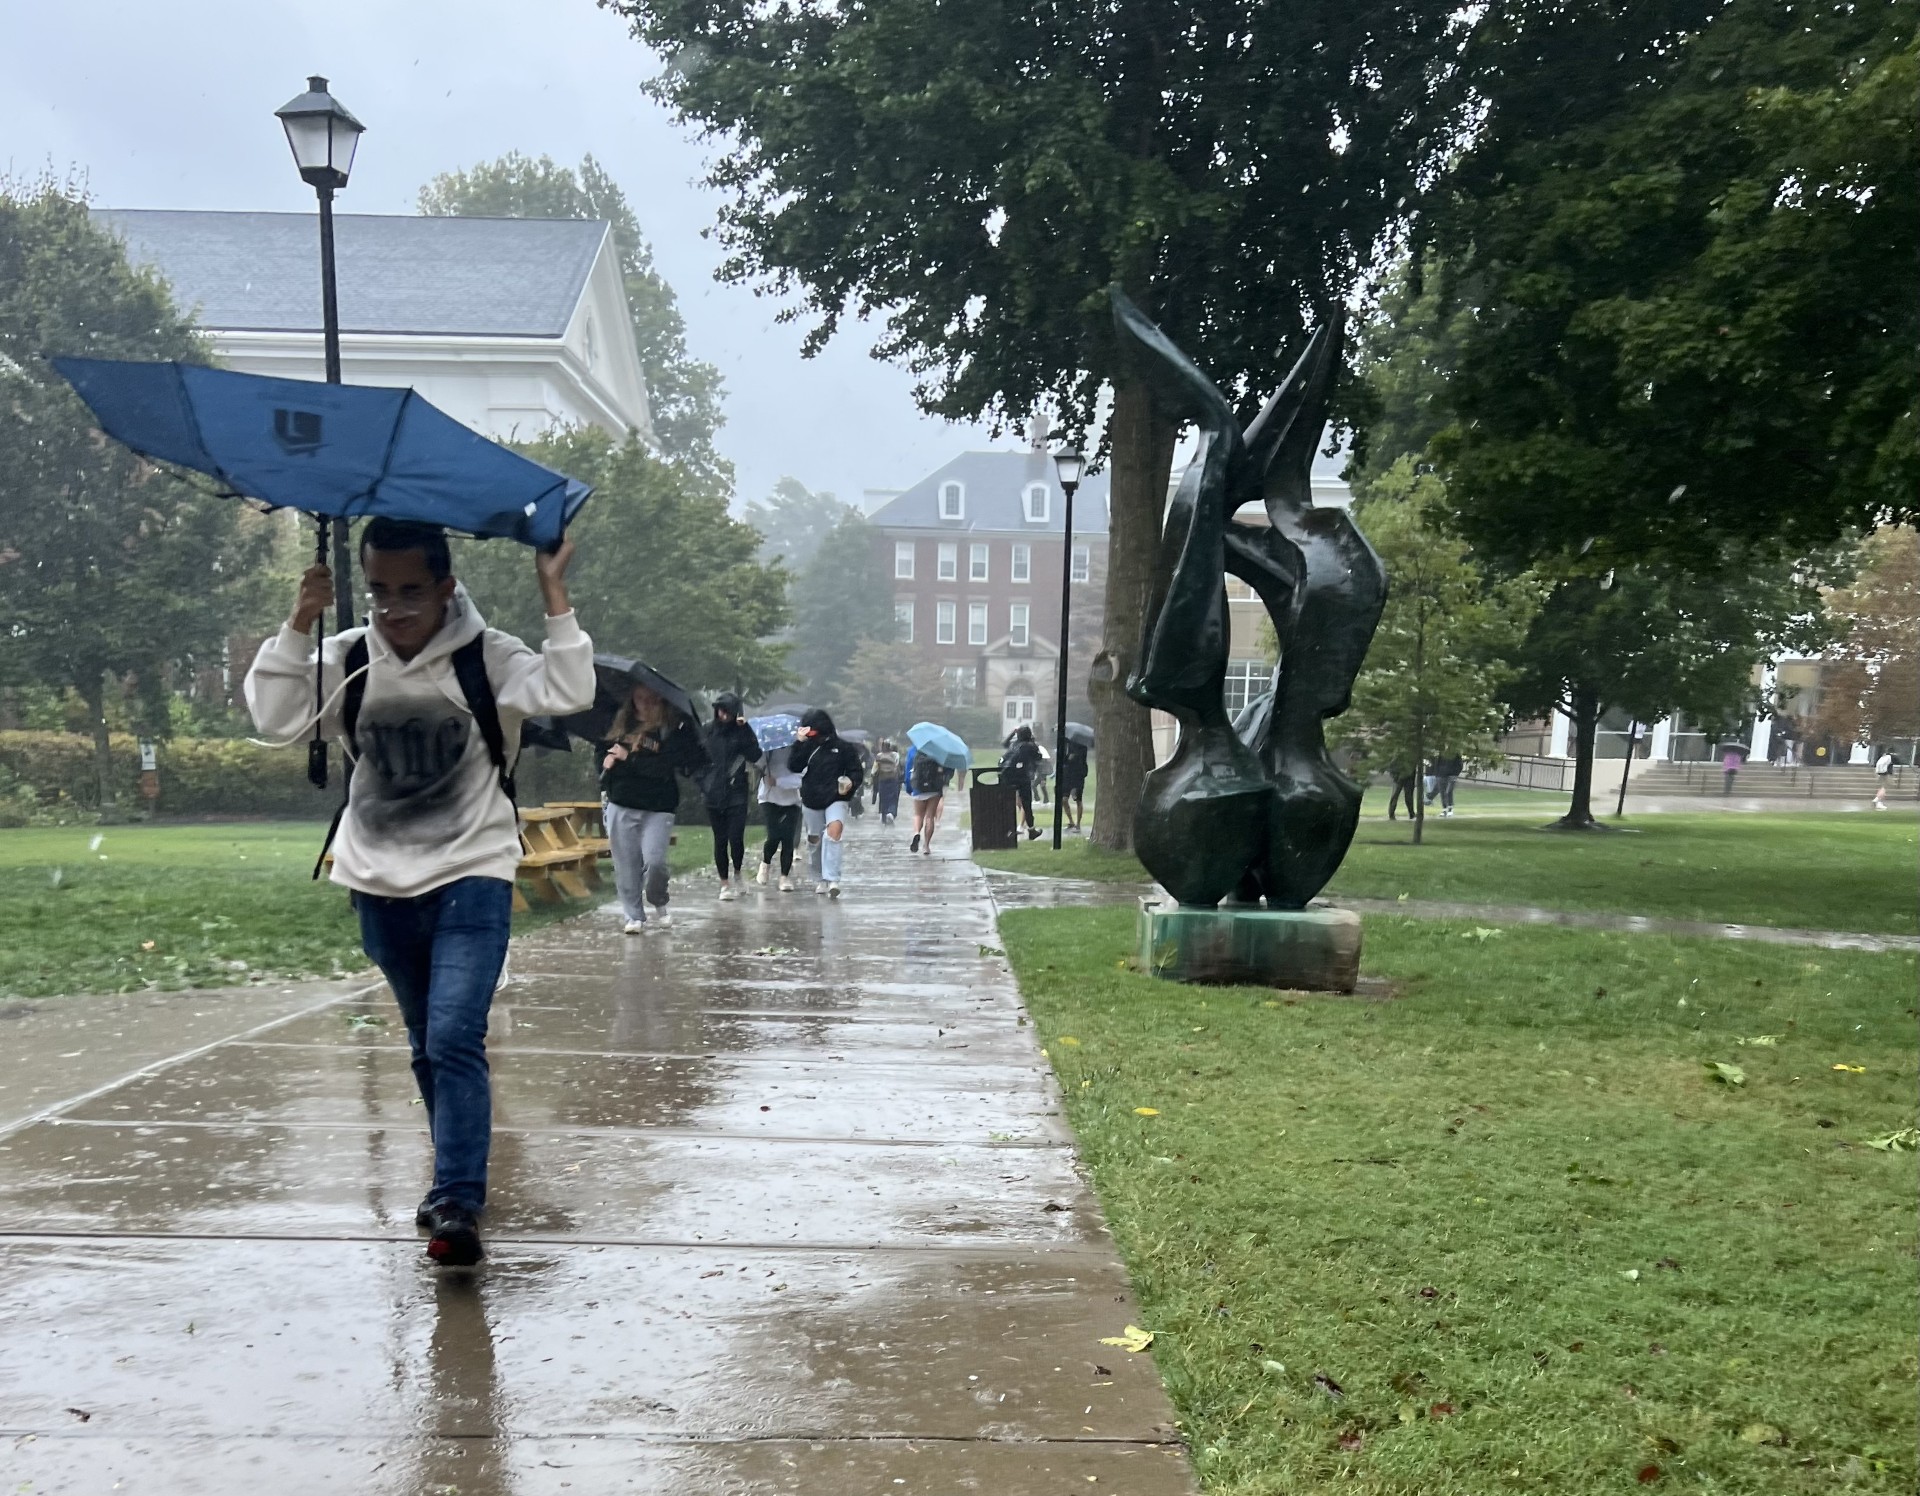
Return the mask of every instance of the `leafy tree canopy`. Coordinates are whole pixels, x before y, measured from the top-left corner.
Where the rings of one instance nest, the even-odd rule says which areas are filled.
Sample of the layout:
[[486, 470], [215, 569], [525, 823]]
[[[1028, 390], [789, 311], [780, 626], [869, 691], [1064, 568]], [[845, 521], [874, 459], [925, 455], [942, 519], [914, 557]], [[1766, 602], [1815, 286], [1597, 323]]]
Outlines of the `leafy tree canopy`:
[[860, 725], [877, 734], [890, 736], [900, 743], [907, 728], [918, 720], [942, 720], [946, 704], [946, 681], [939, 664], [921, 653], [886, 640], [870, 639], [861, 643], [851, 654], [834, 699], [844, 716], [844, 725]]
[[791, 668], [810, 700], [834, 700], [855, 652], [863, 642], [890, 640], [893, 628], [892, 589], [877, 557], [873, 529], [858, 512], [849, 509], [819, 544], [810, 560], [794, 579], [789, 592], [792, 620]]
[[779, 479], [770, 497], [749, 504], [746, 519], [763, 536], [762, 555], [768, 559], [780, 558], [789, 571], [798, 571], [806, 566], [828, 534], [850, 514], [858, 515], [858, 510], [826, 491], [811, 491], [791, 476]]
[[1823, 663], [1816, 723], [1820, 730], [1846, 741], [1883, 744], [1894, 738], [1920, 737], [1920, 535], [1908, 527], [1892, 527], [1874, 534], [1862, 545], [1860, 571], [1849, 585], [1827, 596], [1827, 610], [1838, 637]]
[[[776, 688], [787, 679], [784, 647], [767, 639], [786, 622], [785, 572], [758, 559], [759, 536], [751, 527], [729, 516], [724, 497], [690, 486], [683, 469], [647, 451], [636, 438], [621, 444], [596, 429], [559, 432], [518, 447], [528, 455], [594, 485], [596, 492], [570, 528], [579, 550], [568, 581], [581, 621], [603, 651], [640, 657], [689, 688], [757, 693]], [[542, 636], [542, 607], [527, 549], [498, 540], [456, 542], [456, 568], [490, 623], [536, 641]]]
[[175, 667], [218, 661], [227, 631], [248, 600], [248, 578], [272, 528], [264, 518], [155, 468], [97, 432], [90, 413], [47, 361], [54, 354], [206, 362], [206, 350], [158, 277], [129, 264], [121, 242], [92, 223], [83, 198], [50, 182], [23, 187], [0, 183], [0, 613], [8, 621], [0, 649], [0, 682], [74, 690], [86, 704], [102, 759], [106, 750], [108, 681], [133, 677], [139, 689], [139, 728], [160, 736], [168, 732], [167, 677]]
[[731, 466], [715, 451], [714, 438], [723, 421], [723, 386], [717, 368], [690, 355], [675, 293], [654, 266], [651, 250], [624, 193], [590, 154], [577, 169], [558, 166], [548, 155], [533, 159], [515, 150], [493, 162], [437, 176], [419, 192], [418, 207], [424, 215], [603, 220], [611, 224], [620, 259], [635, 339], [648, 388], [651, 421], [662, 452], [721, 489], [731, 485]]
[[1438, 221], [1451, 305], [1465, 311], [1447, 389], [1456, 422], [1436, 443], [1463, 526], [1483, 552], [1515, 560], [1589, 550], [1593, 570], [1648, 561], [1704, 573], [1757, 544], [1795, 555], [1920, 508], [1915, 349], [1920, 317], [1910, 286], [1920, 215], [1914, 123], [1919, 68], [1912, 4], [1731, 0], [1642, 64], [1602, 70], [1570, 100], [1517, 88], [1450, 181], [1451, 205]]

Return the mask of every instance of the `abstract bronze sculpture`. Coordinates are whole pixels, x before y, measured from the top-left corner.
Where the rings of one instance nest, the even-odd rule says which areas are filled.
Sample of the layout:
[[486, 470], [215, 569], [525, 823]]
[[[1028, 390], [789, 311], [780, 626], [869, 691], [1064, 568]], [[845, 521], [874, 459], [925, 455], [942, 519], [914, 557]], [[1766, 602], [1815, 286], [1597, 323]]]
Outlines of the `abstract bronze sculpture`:
[[[1331, 763], [1321, 724], [1344, 711], [1386, 599], [1383, 565], [1344, 510], [1313, 508], [1309, 475], [1339, 357], [1343, 322], [1337, 311], [1322, 322], [1282, 386], [1244, 433], [1224, 396], [1117, 287], [1111, 299], [1122, 344], [1133, 350], [1160, 404], [1198, 426], [1199, 446], [1168, 507], [1146, 616], [1139, 667], [1125, 684], [1131, 698], [1177, 717], [1181, 740], [1171, 760], [1148, 775], [1135, 818], [1135, 849], [1146, 868], [1185, 909], [1211, 909], [1229, 896], [1276, 910], [1303, 910], [1337, 870], [1356, 829], [1362, 788]], [[1254, 588], [1274, 622], [1280, 652], [1270, 699], [1233, 724], [1222, 700], [1230, 637], [1225, 578], [1230, 572]], [[1263, 502], [1271, 528], [1234, 524], [1234, 513], [1250, 502]]]

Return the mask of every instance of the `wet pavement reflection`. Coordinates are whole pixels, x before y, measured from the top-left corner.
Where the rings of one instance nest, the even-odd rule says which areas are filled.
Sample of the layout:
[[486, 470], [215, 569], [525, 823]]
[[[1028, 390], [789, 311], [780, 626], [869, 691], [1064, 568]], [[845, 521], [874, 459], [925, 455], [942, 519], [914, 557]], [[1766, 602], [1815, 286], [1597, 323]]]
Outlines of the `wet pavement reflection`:
[[15, 1479], [33, 1491], [331, 1491], [536, 1496], [551, 1492], [1118, 1492], [1155, 1496], [1194, 1490], [1152, 1362], [1098, 1344], [1139, 1314], [1095, 1204], [1078, 1176], [1054, 1085], [1020, 1012], [981, 874], [964, 858], [910, 858], [902, 838], [862, 825], [850, 848], [847, 899], [757, 891], [728, 906], [691, 882], [671, 933], [630, 940], [601, 912], [517, 941], [491, 1044], [497, 1096], [489, 1264], [470, 1274], [428, 1268], [410, 1218], [430, 1167], [397, 1019], [385, 999], [347, 994], [233, 1022], [227, 1041], [170, 1045], [158, 1021], [120, 1083], [78, 1087], [0, 1135], [0, 1416]]

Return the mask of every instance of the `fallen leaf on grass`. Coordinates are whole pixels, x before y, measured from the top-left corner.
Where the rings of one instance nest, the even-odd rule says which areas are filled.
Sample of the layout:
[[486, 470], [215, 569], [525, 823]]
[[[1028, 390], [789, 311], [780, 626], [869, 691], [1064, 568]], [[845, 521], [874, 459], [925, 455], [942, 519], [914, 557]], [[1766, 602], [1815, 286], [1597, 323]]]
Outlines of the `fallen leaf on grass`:
[[151, 940], [140, 942], [140, 949], [148, 952], [153, 951], [156, 947], [156, 942]]
[[1338, 1435], [1337, 1444], [1341, 1450], [1351, 1452], [1360, 1450], [1365, 1438], [1360, 1430], [1349, 1429]]
[[799, 954], [798, 949], [790, 946], [783, 946], [769, 945], [754, 949], [750, 954], [758, 956], [786, 956]]
[[1650, 1464], [1639, 1469], [1636, 1473], [1636, 1481], [1641, 1484], [1650, 1484], [1659, 1480], [1662, 1473], [1661, 1466]]
[[74, 1407], [69, 1407], [63, 1410], [83, 1423], [90, 1421], [92, 1415], [89, 1411]]
[[1868, 1148], [1891, 1153], [1910, 1151], [1920, 1148], [1920, 1129], [1908, 1127], [1879, 1138], [1863, 1140], [1864, 1146]]
[[1265, 1359], [1261, 1364], [1264, 1371], [1270, 1374], [1279, 1375], [1284, 1374], [1286, 1369], [1283, 1363], [1270, 1359]]
[[1756, 1445], [1784, 1445], [1787, 1441], [1783, 1432], [1776, 1427], [1763, 1423], [1754, 1423], [1744, 1426], [1740, 1431], [1738, 1437], [1743, 1442]]
[[1432, 1419], [1438, 1419], [1453, 1415], [1456, 1411], [1455, 1406], [1449, 1402], [1442, 1401], [1431, 1404], [1428, 1410], [1428, 1416]]
[[1787, 1036], [1783, 1034], [1766, 1034], [1735, 1039], [1736, 1045], [1744, 1047], [1777, 1047], [1779, 1041]]
[[1080, 1045], [1081, 1041], [1076, 1037], [1068, 1035], [1062, 1035], [1057, 1038], [1057, 1043], [1071, 1047], [1076, 1047]]
[[1158, 1109], [1150, 1107], [1137, 1107], [1133, 1109], [1135, 1114], [1146, 1117], [1152, 1117], [1160, 1114]]
[[1703, 1069], [1708, 1079], [1728, 1086], [1739, 1087], [1746, 1085], [1746, 1078], [1743, 1068], [1726, 1062], [1703, 1062]]
[[1153, 1345], [1156, 1333], [1128, 1323], [1120, 1336], [1102, 1338], [1099, 1343], [1121, 1348], [1133, 1354], [1142, 1353]]
[[1335, 1381], [1323, 1373], [1316, 1373], [1312, 1379], [1315, 1386], [1329, 1397], [1337, 1400], [1344, 1397], [1344, 1389]]
[[1830, 1068], [1834, 1071], [1855, 1074], [1865, 1073], [1867, 1067], [1863, 1065], [1852, 1065], [1844, 1063], [1836, 1063]]
[[1640, 1270], [1636, 1268], [1623, 1271], [1620, 1276], [1629, 1281], [1636, 1282], [1641, 1278]]
[[1490, 938], [1501, 936], [1505, 933], [1502, 929], [1491, 927], [1477, 927], [1467, 932], [1463, 932], [1461, 938], [1469, 938], [1478, 940], [1483, 942]]

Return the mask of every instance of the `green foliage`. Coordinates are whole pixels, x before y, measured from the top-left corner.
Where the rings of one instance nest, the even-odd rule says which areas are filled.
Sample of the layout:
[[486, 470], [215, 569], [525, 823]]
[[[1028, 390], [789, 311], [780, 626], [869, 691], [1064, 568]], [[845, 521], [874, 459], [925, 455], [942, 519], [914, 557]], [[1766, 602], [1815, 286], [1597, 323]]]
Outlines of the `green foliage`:
[[0, 610], [8, 624], [0, 656], [0, 685], [71, 688], [85, 700], [98, 731], [105, 733], [106, 678], [135, 678], [141, 727], [163, 737], [170, 729], [166, 686], [173, 670], [218, 660], [226, 632], [250, 601], [247, 573], [267, 548], [270, 525], [238, 504], [163, 473], [97, 433], [87, 410], [47, 361], [54, 353], [203, 362], [207, 356], [188, 319], [174, 308], [162, 281], [128, 263], [123, 245], [90, 222], [85, 202], [49, 184], [23, 189], [0, 186], [0, 558]]
[[1332, 741], [1359, 749], [1366, 763], [1406, 776], [1436, 756], [1455, 753], [1472, 764], [1495, 758], [1494, 739], [1507, 720], [1504, 686], [1517, 674], [1507, 662], [1538, 605], [1540, 588], [1528, 577], [1489, 583], [1462, 542], [1438, 525], [1445, 484], [1404, 457], [1373, 481], [1355, 516], [1386, 567], [1390, 585], [1386, 606], [1346, 713], [1330, 724]]
[[[1920, 169], [1913, 127], [1920, 77], [1911, 4], [1805, 6], [1786, 0], [1729, 0], [1672, 47], [1620, 51], [1569, 98], [1545, 84], [1496, 110], [1451, 185], [1452, 205], [1439, 224], [1452, 304], [1469, 312], [1447, 384], [1457, 422], [1438, 443], [1468, 535], [1485, 554], [1519, 563], [1589, 547], [1596, 569], [1631, 563], [1681, 564], [1700, 575], [1721, 566], [1728, 543], [1801, 554], [1871, 525], [1920, 513], [1920, 431], [1915, 422], [1920, 311], [1909, 291], [1920, 224]], [[1656, 12], [1639, 6], [1588, 25], [1596, 42]]]
[[854, 650], [836, 692], [833, 703], [843, 715], [842, 726], [858, 725], [903, 742], [905, 730], [917, 720], [945, 721], [946, 682], [940, 666], [914, 648], [886, 640], [868, 639]]
[[[303, 753], [263, 748], [240, 739], [178, 737], [158, 744], [157, 755], [160, 795], [150, 808], [159, 815], [262, 815], [324, 818], [332, 813], [337, 798], [315, 791], [306, 779]], [[32, 807], [15, 824], [47, 821], [64, 824], [99, 810], [101, 802], [95, 745], [87, 736], [66, 732], [0, 731], [0, 773], [32, 794]], [[117, 733], [109, 736], [108, 798], [122, 805], [140, 805], [138, 739]]]
[[[652, 455], [635, 439], [619, 445], [598, 429], [556, 433], [518, 447], [528, 455], [595, 486], [596, 492], [570, 529], [579, 549], [568, 582], [582, 622], [601, 651], [640, 657], [691, 689], [737, 689], [748, 695], [774, 689], [786, 680], [784, 647], [766, 641], [786, 621], [785, 576], [780, 567], [757, 560], [760, 537], [751, 527], [729, 516], [724, 495], [711, 490], [683, 467]], [[528, 551], [505, 542], [457, 541], [454, 565], [490, 623], [536, 644], [544, 634], [543, 611]]]
[[746, 519], [763, 537], [761, 555], [768, 560], [780, 559], [790, 574], [803, 570], [832, 530], [849, 515], [859, 512], [827, 491], [811, 491], [793, 477], [781, 477], [769, 498], [749, 503]]
[[1430, 440], [1450, 423], [1446, 384], [1469, 313], [1444, 307], [1434, 279], [1438, 262], [1405, 257], [1386, 278], [1378, 297], [1355, 323], [1352, 362], [1359, 375], [1347, 397], [1353, 442], [1345, 475], [1358, 501], [1368, 498], [1375, 480], [1406, 456], [1425, 466]]
[[1920, 535], [1908, 527], [1891, 527], [1870, 536], [1862, 546], [1860, 571], [1850, 585], [1827, 596], [1827, 610], [1840, 635], [1822, 667], [1817, 723], [1820, 730], [1845, 740], [1883, 744], [1894, 737], [1920, 737]]
[[849, 509], [821, 540], [812, 557], [794, 579], [788, 592], [793, 624], [790, 666], [809, 700], [834, 699], [856, 651], [864, 642], [891, 640], [894, 625], [891, 584], [878, 558], [873, 529], [858, 512]]
[[675, 293], [655, 268], [651, 252], [625, 194], [590, 154], [576, 170], [556, 165], [548, 155], [533, 159], [515, 150], [493, 162], [436, 176], [418, 195], [418, 210], [426, 215], [601, 220], [611, 224], [620, 260], [634, 335], [647, 385], [650, 417], [662, 453], [708, 483], [724, 488], [731, 484], [731, 467], [715, 450], [713, 438], [724, 421], [722, 381], [717, 368], [690, 356]]
[[[1838, 1489], [1889, 1496], [1913, 1490], [1912, 1156], [1862, 1146], [1912, 1123], [1912, 956], [1780, 951], [1736, 943], [1509, 927], [1483, 943], [1469, 924], [1368, 919], [1366, 970], [1390, 985], [1391, 1000], [1352, 1001], [1250, 988], [1182, 988], [1128, 971], [1135, 914], [1114, 910], [1011, 910], [999, 926], [1106, 1217], [1127, 1262], [1153, 1350], [1205, 1489], [1238, 1496], [1341, 1490], [1359, 1496], [1481, 1496], [1510, 1489], [1573, 1494], [1692, 1488], [1743, 1496], [1810, 1496]], [[1745, 1086], [1707, 1081], [1702, 1063], [1737, 1059]], [[1739, 1047], [1754, 1035], [1783, 1035], [1775, 1047]]]

